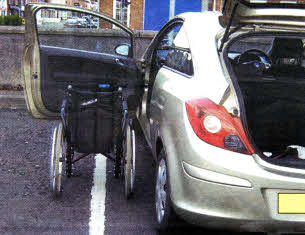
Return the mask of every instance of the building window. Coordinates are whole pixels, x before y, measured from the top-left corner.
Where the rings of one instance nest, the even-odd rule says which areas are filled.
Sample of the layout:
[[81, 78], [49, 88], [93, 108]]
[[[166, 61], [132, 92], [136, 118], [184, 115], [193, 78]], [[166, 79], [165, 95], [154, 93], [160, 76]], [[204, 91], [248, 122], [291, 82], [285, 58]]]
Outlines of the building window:
[[130, 23], [130, 3], [128, 6], [124, 6], [124, 1], [120, 0], [114, 0], [113, 5], [114, 6], [113, 13], [113, 17], [128, 27], [129, 27]]
[[57, 11], [52, 9], [42, 9], [41, 13], [41, 17], [44, 18], [59, 18]]

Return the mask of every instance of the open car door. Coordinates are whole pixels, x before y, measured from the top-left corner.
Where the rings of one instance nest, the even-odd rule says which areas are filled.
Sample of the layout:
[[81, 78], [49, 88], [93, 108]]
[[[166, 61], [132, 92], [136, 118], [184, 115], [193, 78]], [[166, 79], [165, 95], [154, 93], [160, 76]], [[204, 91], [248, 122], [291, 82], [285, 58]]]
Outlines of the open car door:
[[88, 90], [94, 90], [99, 85], [115, 83], [122, 87], [126, 87], [140, 81], [139, 71], [136, 65], [134, 49], [134, 34], [132, 30], [123, 25], [119, 22], [105, 15], [95, 12], [75, 7], [60, 5], [41, 3], [43, 4], [27, 4], [25, 11], [26, 24], [25, 29], [25, 43], [22, 73], [25, 86], [25, 96], [28, 110], [36, 118], [48, 118], [50, 119], [59, 117], [59, 113], [62, 101], [66, 95], [68, 85]]

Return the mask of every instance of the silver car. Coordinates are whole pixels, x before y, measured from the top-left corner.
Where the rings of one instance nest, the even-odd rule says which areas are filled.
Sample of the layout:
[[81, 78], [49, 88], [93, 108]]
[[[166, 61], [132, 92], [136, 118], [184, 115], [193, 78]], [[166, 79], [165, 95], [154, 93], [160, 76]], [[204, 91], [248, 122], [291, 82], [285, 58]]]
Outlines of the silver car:
[[[97, 53], [86, 53], [82, 50], [74, 51], [59, 49], [66, 54], [82, 56], [82, 62], [89, 58], [107, 62], [113, 61], [111, 71], [114, 72], [126, 66], [126, 74], [141, 77], [145, 87], [139, 90], [139, 105], [137, 116], [156, 163], [155, 186], [156, 221], [162, 231], [173, 225], [172, 221], [176, 214], [191, 223], [207, 227], [248, 231], [264, 231], [269, 233], [284, 232], [304, 232], [305, 210], [305, 147], [305, 120], [305, 83], [304, 79], [305, 69], [304, 51], [305, 33], [305, 10], [303, 5], [286, 1], [282, 3], [250, 2], [245, 0], [235, 1], [227, 0], [224, 6], [223, 14], [210, 12], [198, 13], [187, 13], [177, 16], [166, 24], [155, 37], [140, 62], [134, 59], [133, 44], [124, 55], [113, 56], [101, 55]], [[44, 86], [48, 84], [52, 88], [61, 90], [64, 83], [60, 83], [61, 76], [67, 76], [67, 81], [76, 83], [82, 81], [84, 73], [75, 67], [71, 74], [62, 66], [60, 71], [48, 71], [59, 77], [47, 77], [42, 59], [45, 53], [52, 53], [56, 56], [63, 56], [52, 47], [41, 47], [35, 37], [31, 36], [31, 29], [36, 32], [33, 25], [28, 30], [23, 73], [25, 81], [28, 108], [35, 117], [55, 117], [63, 90], [52, 102], [53, 93]], [[102, 69], [89, 71], [88, 79], [95, 78], [94, 72], [101, 72], [100, 76], [105, 75]], [[128, 31], [132, 43], [134, 36], [132, 30]], [[103, 16], [94, 13], [94, 18]], [[34, 13], [38, 8], [31, 7]], [[124, 74], [118, 73], [123, 79]]]
[[305, 162], [304, 158], [305, 134], [305, 79], [304, 44], [305, 40], [304, 5], [289, 3], [272, 4], [259, 2], [255, 3], [243, 1], [226, 1], [223, 14], [207, 12], [203, 13], [185, 13], [168, 22], [155, 38], [143, 59], [145, 69], [144, 78], [146, 87], [138, 114], [141, 125], [156, 161], [155, 194], [156, 218], [161, 230], [170, 226], [174, 212], [189, 222], [207, 227], [248, 231], [283, 232], [304, 232], [305, 210]]

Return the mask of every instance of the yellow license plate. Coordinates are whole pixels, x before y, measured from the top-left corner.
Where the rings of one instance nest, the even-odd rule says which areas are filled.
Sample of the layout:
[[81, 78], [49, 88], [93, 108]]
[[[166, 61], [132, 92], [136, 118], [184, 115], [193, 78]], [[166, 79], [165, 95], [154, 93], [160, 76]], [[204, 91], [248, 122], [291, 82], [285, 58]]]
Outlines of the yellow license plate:
[[278, 196], [278, 213], [281, 214], [305, 214], [305, 193], [279, 193]]

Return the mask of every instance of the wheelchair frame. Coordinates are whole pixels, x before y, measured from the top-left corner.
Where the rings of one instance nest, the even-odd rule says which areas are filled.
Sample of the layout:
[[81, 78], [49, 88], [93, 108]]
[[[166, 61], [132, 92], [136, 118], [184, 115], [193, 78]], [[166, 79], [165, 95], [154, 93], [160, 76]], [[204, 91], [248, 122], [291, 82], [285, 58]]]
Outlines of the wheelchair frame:
[[[111, 152], [101, 152], [104, 156], [114, 162], [114, 174], [117, 179], [119, 177], [124, 178], [124, 187], [125, 197], [128, 199], [132, 195], [135, 179], [135, 141], [134, 120], [136, 117], [135, 111], [129, 111], [127, 101], [128, 97], [124, 94], [122, 86], [109, 92], [106, 88], [105, 91], [99, 92], [99, 94], [106, 93], [113, 96], [115, 100], [112, 105], [113, 105], [112, 116], [114, 124], [113, 127], [113, 134]], [[73, 174], [73, 164], [93, 153], [85, 153], [75, 158], [75, 153], [78, 148], [71, 140], [71, 128], [68, 116], [75, 110], [66, 110], [69, 102], [75, 105], [77, 96], [85, 93], [93, 95], [98, 92], [85, 91], [73, 88], [70, 84], [68, 87], [68, 98], [63, 101], [61, 109], [61, 122], [58, 127], [54, 129], [51, 159], [51, 189], [55, 197], [61, 196], [62, 190], [62, 180], [66, 174], [69, 179]], [[86, 101], [89, 104], [94, 101]]]

